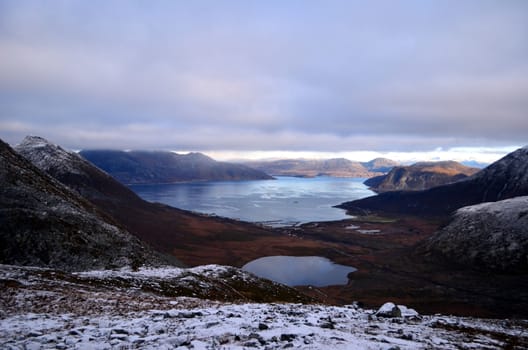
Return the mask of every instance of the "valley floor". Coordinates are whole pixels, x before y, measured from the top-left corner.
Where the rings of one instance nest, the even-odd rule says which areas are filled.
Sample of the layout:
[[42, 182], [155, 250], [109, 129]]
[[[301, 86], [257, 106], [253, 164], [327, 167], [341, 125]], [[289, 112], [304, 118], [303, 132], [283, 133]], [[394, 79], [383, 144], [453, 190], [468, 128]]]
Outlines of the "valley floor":
[[[53, 273], [46, 273], [46, 280], [42, 280], [42, 270], [27, 270], [3, 265], [0, 270], [0, 348], [5, 349], [122, 349], [131, 348], [154, 349], [246, 349], [250, 348], [267, 349], [291, 348], [316, 349], [528, 349], [528, 321], [480, 319], [437, 315], [433, 316], [384, 318], [375, 315], [375, 311], [359, 308], [356, 304], [341, 306], [289, 303], [243, 303], [221, 302], [185, 297], [169, 297], [152, 291], [146, 292], [141, 289], [123, 288], [116, 284], [115, 274], [107, 272], [75, 275], [79, 277], [88, 276], [94, 288], [63, 278], [53, 280]], [[122, 281], [147, 278], [145, 272], [129, 272], [122, 274]]]
[[418, 245], [432, 235], [444, 222], [438, 219], [403, 216], [382, 216], [369, 215], [340, 221], [307, 223], [299, 226], [279, 228], [262, 233], [251, 234], [251, 225], [247, 226], [247, 233], [231, 234], [221, 234], [206, 237], [198, 242], [187, 242], [173, 251], [174, 255], [190, 266], [214, 263], [241, 267], [251, 260], [265, 256], [281, 255], [294, 256], [320, 256], [328, 258], [337, 263], [358, 268], [356, 272], [350, 273], [348, 285], [315, 288], [309, 287], [298, 287], [298, 289], [325, 304], [344, 305], [358, 301], [367, 307], [374, 308], [389, 300], [412, 307], [422, 313], [432, 314], [436, 313], [495, 318], [528, 318], [528, 279], [525, 274], [501, 274], [484, 271], [473, 271], [460, 266], [451, 266], [427, 256], [417, 249]]

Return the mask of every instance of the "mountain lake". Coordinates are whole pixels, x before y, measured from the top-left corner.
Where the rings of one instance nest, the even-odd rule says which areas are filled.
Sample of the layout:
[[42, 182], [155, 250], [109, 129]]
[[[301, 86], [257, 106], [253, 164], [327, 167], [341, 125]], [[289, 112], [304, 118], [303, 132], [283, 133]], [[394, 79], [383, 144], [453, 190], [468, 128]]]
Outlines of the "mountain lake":
[[355, 271], [355, 268], [348, 266], [336, 264], [324, 257], [312, 256], [292, 257], [294, 256], [269, 256], [254, 260], [244, 265], [242, 269], [263, 278], [269, 279], [289, 286], [300, 286], [309, 285], [319, 287], [334, 285], [343, 285], [348, 283], [348, 274]]

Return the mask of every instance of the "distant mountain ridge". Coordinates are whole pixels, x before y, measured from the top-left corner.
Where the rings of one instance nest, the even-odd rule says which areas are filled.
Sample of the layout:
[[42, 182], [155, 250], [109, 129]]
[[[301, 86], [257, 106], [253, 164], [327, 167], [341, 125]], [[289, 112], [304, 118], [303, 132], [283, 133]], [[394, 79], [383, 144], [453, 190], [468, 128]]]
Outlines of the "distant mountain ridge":
[[421, 162], [408, 166], [396, 166], [392, 168], [388, 174], [368, 179], [364, 183], [374, 191], [379, 192], [384, 192], [398, 190], [423, 190], [437, 186], [452, 183], [463, 179], [474, 174], [481, 169], [471, 168], [454, 161], [441, 161], [439, 162]]
[[[99, 209], [73, 191], [40, 170], [6, 144], [0, 140], [0, 263], [50, 267], [71, 271], [76, 271], [88, 269], [167, 264], [168, 260], [162, 257], [129, 233]], [[44, 146], [41, 139], [33, 139], [34, 142]]]
[[465, 179], [452, 184], [444, 185], [421, 191], [393, 191], [362, 199], [344, 203], [338, 206], [351, 212], [361, 213], [378, 211], [392, 213], [431, 216], [445, 216], [462, 207], [485, 202], [492, 202], [515, 197], [528, 195], [528, 147], [524, 147], [513, 152], [471, 176]]
[[200, 181], [213, 180], [217, 181], [230, 180], [257, 180], [274, 179], [266, 173], [251, 168], [244, 165], [217, 161], [200, 153], [179, 154], [165, 151], [129, 151], [107, 150], [83, 150], [79, 154], [84, 158], [111, 175], [123, 184], [141, 184], [170, 183], [186, 181]]
[[362, 162], [361, 164], [366, 167], [369, 171], [376, 172], [386, 173], [390, 171], [393, 167], [401, 165], [400, 164], [400, 163], [390, 159], [386, 158], [376, 158], [372, 160], [367, 162]]
[[275, 176], [287, 176], [308, 177], [323, 176], [346, 177], [370, 177], [379, 175], [397, 163], [387, 159], [380, 158], [364, 163], [352, 161], [344, 158], [336, 158], [332, 159], [321, 160], [313, 159], [287, 159], [267, 161], [249, 161], [244, 163], [254, 168]]

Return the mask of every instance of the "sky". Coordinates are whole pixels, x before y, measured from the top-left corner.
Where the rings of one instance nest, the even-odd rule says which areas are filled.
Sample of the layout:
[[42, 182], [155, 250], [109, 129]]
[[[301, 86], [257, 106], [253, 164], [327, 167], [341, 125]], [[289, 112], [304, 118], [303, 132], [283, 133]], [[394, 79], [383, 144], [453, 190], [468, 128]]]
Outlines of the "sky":
[[0, 0], [0, 138], [14, 145], [29, 134], [42, 136], [67, 148], [162, 149], [180, 151], [202, 151], [218, 158], [321, 157], [345, 156], [357, 160], [378, 156], [461, 160], [465, 158], [490, 162], [528, 142], [528, 0], [446, 0], [356, 1], [352, 0], [182, 1], [66, 0], [60, 1]]

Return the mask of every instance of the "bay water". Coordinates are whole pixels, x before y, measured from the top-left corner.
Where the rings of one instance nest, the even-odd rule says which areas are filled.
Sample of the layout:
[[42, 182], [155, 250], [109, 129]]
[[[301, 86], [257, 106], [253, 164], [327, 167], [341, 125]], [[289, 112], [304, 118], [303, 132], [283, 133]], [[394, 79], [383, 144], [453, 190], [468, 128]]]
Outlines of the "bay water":
[[343, 202], [374, 195], [362, 182], [366, 179], [358, 178], [347, 178], [321, 177], [309, 178], [283, 177], [279, 176], [274, 180], [234, 181], [214, 181], [148, 185], [130, 185], [131, 189], [144, 199], [153, 202], [158, 202], [182, 209], [252, 222], [258, 222], [273, 226], [288, 226], [307, 222], [340, 220], [348, 217], [344, 210], [332, 207]]

